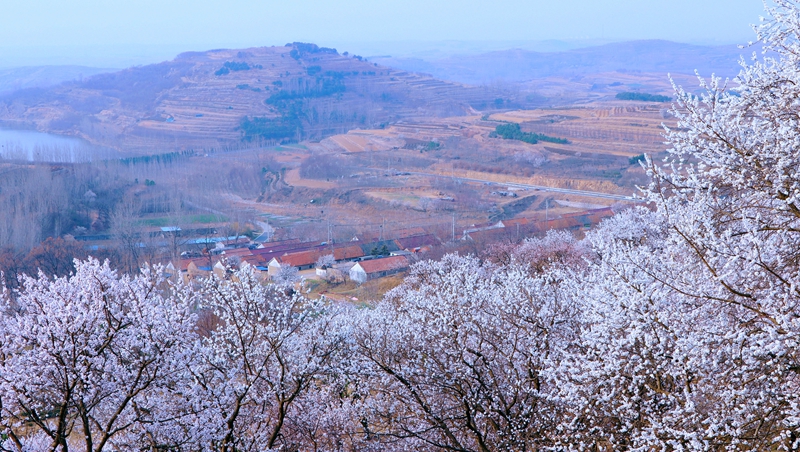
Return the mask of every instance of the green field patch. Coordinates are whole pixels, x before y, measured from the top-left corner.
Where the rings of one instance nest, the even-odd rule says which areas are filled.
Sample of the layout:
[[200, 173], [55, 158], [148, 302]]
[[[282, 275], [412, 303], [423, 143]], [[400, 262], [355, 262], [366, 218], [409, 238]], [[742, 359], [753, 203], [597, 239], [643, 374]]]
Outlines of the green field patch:
[[294, 144], [296, 145], [287, 145], [277, 146], [272, 149], [279, 152], [295, 151], [300, 150], [308, 150], [307, 146], [299, 144]]
[[496, 127], [495, 131], [490, 134], [490, 137], [498, 137], [509, 140], [516, 140], [532, 144], [536, 144], [540, 141], [561, 144], [569, 144], [568, 140], [563, 138], [553, 137], [538, 133], [524, 132], [521, 129], [520, 125], [515, 123], [506, 123]]
[[182, 224], [201, 224], [218, 223], [227, 221], [227, 218], [223, 216], [214, 214], [199, 214], [195, 215], [185, 216], [179, 218], [163, 217], [144, 219], [139, 222], [142, 226], [161, 227], [174, 226], [175, 223]]

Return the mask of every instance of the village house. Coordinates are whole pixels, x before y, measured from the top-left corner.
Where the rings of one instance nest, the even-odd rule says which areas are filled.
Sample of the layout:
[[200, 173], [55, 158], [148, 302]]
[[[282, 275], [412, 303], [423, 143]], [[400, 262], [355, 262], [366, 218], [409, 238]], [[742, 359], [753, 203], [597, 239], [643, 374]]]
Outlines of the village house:
[[[335, 262], [340, 262], [351, 261], [365, 255], [361, 247], [357, 245], [349, 245], [333, 249], [333, 254]], [[322, 255], [326, 253], [322, 253]]]
[[294, 253], [287, 254], [280, 256], [273, 257], [269, 262], [267, 266], [269, 275], [272, 276], [278, 275], [282, 266], [290, 266], [295, 268], [300, 271], [310, 269], [314, 267], [319, 256], [318, 250], [307, 250]]
[[272, 257], [267, 265], [270, 275], [274, 275], [278, 273], [282, 265], [288, 265], [296, 268], [300, 271], [311, 269], [315, 266], [318, 259], [323, 256], [328, 255], [333, 255], [335, 262], [347, 262], [365, 256], [361, 247], [357, 245], [347, 245], [329, 249], [321, 249], [316, 247], [312, 249], [290, 253]]
[[419, 235], [409, 236], [395, 239], [395, 242], [398, 246], [400, 250], [408, 251], [413, 253], [418, 252], [426, 248], [429, 248], [437, 245], [441, 242], [432, 234], [423, 234]]
[[200, 258], [198, 259], [185, 259], [181, 261], [181, 271], [184, 281], [187, 282], [194, 279], [205, 278], [209, 276], [212, 270], [212, 264], [210, 263], [208, 258]]
[[319, 250], [324, 248], [323, 242], [285, 243], [287, 242], [275, 242], [273, 243], [263, 243], [264, 247], [251, 250], [252, 255], [257, 256], [261, 262], [261, 264], [266, 266], [273, 258], [303, 251], [314, 250]]
[[473, 224], [470, 228], [463, 230], [463, 239], [468, 238], [469, 234], [475, 232], [504, 228], [505, 227], [502, 221], [496, 221], [498, 222], [493, 222], [478, 224]]
[[390, 257], [367, 260], [358, 262], [351, 268], [349, 273], [350, 279], [361, 284], [367, 281], [399, 273], [409, 268], [409, 261], [403, 256], [392, 256]]

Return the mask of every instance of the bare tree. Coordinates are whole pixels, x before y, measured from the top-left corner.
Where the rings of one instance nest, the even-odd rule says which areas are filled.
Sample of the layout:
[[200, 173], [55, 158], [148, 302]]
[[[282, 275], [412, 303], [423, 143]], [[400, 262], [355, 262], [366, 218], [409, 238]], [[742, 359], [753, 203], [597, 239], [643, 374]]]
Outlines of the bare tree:
[[123, 260], [126, 271], [133, 272], [138, 269], [143, 252], [142, 251], [143, 246], [141, 229], [139, 221], [140, 213], [140, 205], [135, 199], [127, 198], [117, 205], [111, 217], [111, 229], [113, 236], [122, 252]]

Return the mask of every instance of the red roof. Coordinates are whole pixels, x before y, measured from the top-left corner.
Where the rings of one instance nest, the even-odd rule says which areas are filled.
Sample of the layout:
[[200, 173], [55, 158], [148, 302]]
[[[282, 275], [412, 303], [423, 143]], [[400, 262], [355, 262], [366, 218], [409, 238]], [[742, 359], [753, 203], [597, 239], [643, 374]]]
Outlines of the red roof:
[[297, 267], [314, 264], [321, 257], [326, 255], [333, 254], [334, 260], [338, 261], [357, 258], [365, 255], [362, 249], [359, 245], [347, 245], [331, 249], [320, 249], [318, 248], [307, 250], [288, 253], [274, 257], [282, 264], [286, 264]]
[[270, 249], [269, 251], [265, 252], [267, 249], [252, 250], [254, 255], [258, 256], [265, 262], [269, 262], [273, 258], [279, 258], [284, 255], [297, 253], [305, 251], [317, 250], [321, 250], [325, 246], [317, 244], [317, 245], [308, 247], [298, 248], [294, 248], [278, 250], [274, 250]]
[[502, 222], [505, 226], [506, 227], [512, 227], [512, 226], [516, 227], [516, 225], [520, 225], [520, 226], [529, 224], [532, 220], [527, 218], [515, 218], [517, 219], [512, 219], [502, 220]]
[[515, 237], [520, 237], [524, 235], [534, 234], [542, 232], [543, 225], [544, 221], [538, 220], [531, 218], [518, 218], [514, 219], [510, 219], [502, 221], [506, 228], [513, 233]]
[[583, 226], [583, 222], [574, 217], [565, 217], [567, 218], [549, 219], [545, 224], [545, 230], [550, 229], [564, 229], [575, 228]]
[[408, 268], [409, 264], [407, 259], [403, 256], [393, 256], [389, 257], [363, 261], [362, 261], [357, 264], [368, 274], [394, 270], [400, 270]]
[[400, 249], [407, 250], [412, 250], [424, 246], [431, 246], [435, 245], [439, 242], [437, 238], [431, 234], [426, 234], [420, 235], [400, 238], [395, 240]]
[[317, 250], [309, 250], [286, 254], [275, 258], [282, 264], [286, 264], [295, 267], [297, 267], [314, 264], [320, 256], [320, 252]]
[[337, 261], [352, 259], [364, 256], [364, 253], [362, 249], [359, 245], [350, 245], [338, 248], [333, 250], [334, 259]]
[[266, 264], [263, 259], [259, 256], [250, 255], [248, 256], [242, 256], [242, 261], [250, 264], [254, 266], [262, 266]]
[[247, 256], [252, 256], [253, 254], [250, 249], [244, 248], [238, 248], [240, 249], [227, 250], [223, 252], [223, 255], [227, 257], [238, 256], [242, 257], [243, 258]]

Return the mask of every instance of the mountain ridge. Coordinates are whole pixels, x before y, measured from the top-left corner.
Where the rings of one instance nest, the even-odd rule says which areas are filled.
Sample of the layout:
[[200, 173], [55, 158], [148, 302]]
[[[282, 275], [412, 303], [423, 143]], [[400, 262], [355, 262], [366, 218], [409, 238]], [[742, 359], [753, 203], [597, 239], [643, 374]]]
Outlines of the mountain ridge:
[[[291, 43], [286, 46], [242, 49], [219, 49], [200, 52], [186, 52], [169, 61], [103, 74], [46, 88], [25, 89], [0, 97], [0, 122], [12, 125], [33, 127], [40, 131], [81, 137], [92, 143], [128, 152], [151, 152], [166, 147], [182, 149], [240, 146], [242, 139], [275, 143], [319, 138], [359, 127], [378, 127], [388, 122], [413, 116], [443, 116], [463, 114], [494, 100], [498, 95], [496, 90], [437, 80], [432, 77], [382, 66], [355, 56], [312, 44]], [[241, 129], [247, 120], [260, 118], [259, 128]]]
[[542, 52], [520, 49], [512, 49], [488, 52], [476, 55], [457, 55], [434, 60], [425, 60], [418, 58], [372, 58], [371, 61], [411, 71], [426, 73], [441, 79], [471, 84], [483, 84], [498, 80], [520, 82], [555, 76], [570, 77], [603, 72], [654, 72], [691, 74], [696, 70], [705, 76], [714, 73], [718, 75], [732, 77], [738, 74], [740, 57], [746, 54], [746, 50], [733, 45], [709, 46], [686, 44], [663, 40], [642, 40], [620, 42], [554, 52]]

